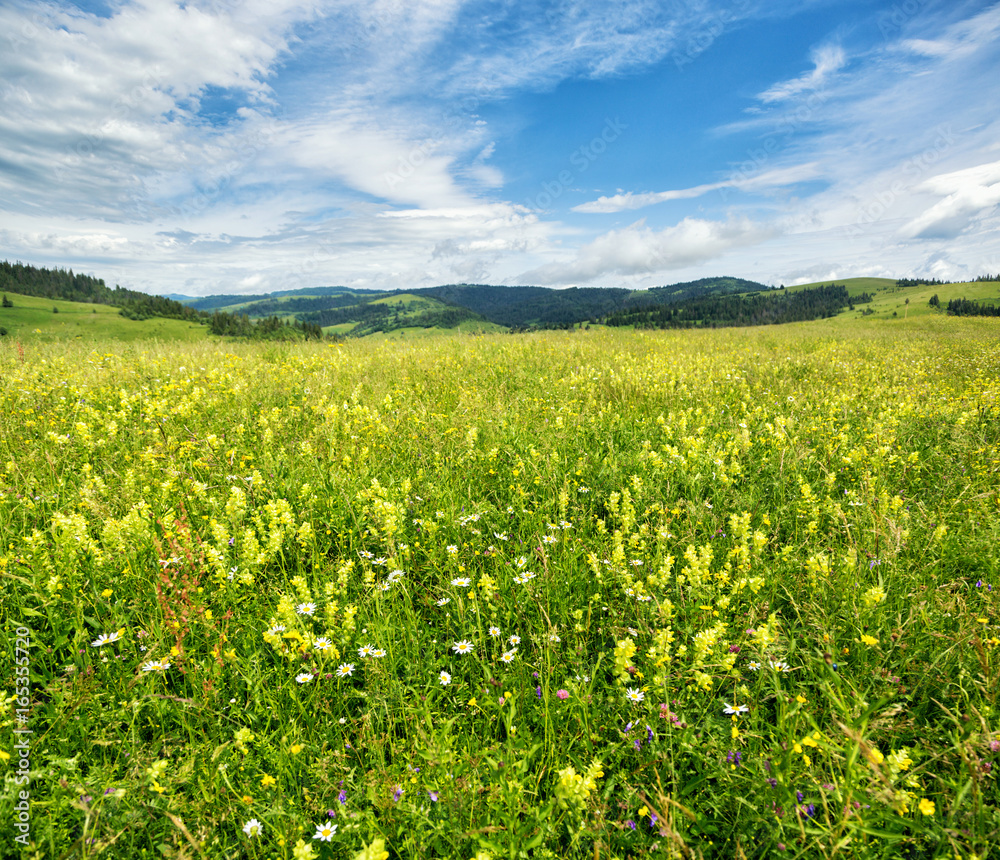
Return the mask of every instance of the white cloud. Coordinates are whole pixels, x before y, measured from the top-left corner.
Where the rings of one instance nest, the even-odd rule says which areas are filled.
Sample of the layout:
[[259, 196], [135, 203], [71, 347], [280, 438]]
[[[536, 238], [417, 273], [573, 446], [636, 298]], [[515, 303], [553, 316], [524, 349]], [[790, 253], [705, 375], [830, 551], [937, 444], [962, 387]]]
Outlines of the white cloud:
[[1000, 202], [1000, 160], [974, 167], [935, 176], [917, 185], [914, 190], [918, 192], [924, 191], [943, 198], [904, 225], [899, 231], [902, 238], [954, 238], [970, 226], [973, 219], [994, 209]]
[[663, 273], [720, 258], [731, 249], [757, 244], [777, 234], [776, 227], [756, 223], [744, 218], [720, 222], [687, 217], [677, 224], [659, 231], [651, 230], [642, 220], [620, 230], [612, 230], [580, 248], [574, 259], [563, 263], [551, 263], [522, 274], [518, 282], [543, 285], [589, 283], [611, 275], [628, 276]]
[[817, 48], [813, 53], [814, 69], [797, 78], [776, 84], [757, 96], [764, 103], [783, 101], [806, 91], [814, 91], [823, 88], [834, 75], [846, 65], [846, 54], [840, 46], [828, 45]]
[[755, 191], [786, 186], [817, 178], [821, 173], [816, 162], [770, 170], [746, 176], [736, 173], [727, 181], [705, 184], [685, 189], [639, 193], [628, 192], [600, 198], [572, 207], [573, 211], [584, 213], [611, 213], [642, 208], [659, 203], [674, 200], [696, 198], [712, 191], [732, 188]]

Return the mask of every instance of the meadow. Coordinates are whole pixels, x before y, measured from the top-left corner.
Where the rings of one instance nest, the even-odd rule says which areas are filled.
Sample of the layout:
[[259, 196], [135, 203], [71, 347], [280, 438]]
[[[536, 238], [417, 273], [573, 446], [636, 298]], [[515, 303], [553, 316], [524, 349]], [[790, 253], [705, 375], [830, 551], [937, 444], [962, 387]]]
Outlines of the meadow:
[[1000, 560], [1000, 324], [924, 313], [915, 319], [686, 332], [583, 331], [292, 344], [0, 341], [0, 618], [2, 625], [0, 856], [40, 858], [609, 858], [908, 857], [989, 858], [1000, 843], [997, 572]]

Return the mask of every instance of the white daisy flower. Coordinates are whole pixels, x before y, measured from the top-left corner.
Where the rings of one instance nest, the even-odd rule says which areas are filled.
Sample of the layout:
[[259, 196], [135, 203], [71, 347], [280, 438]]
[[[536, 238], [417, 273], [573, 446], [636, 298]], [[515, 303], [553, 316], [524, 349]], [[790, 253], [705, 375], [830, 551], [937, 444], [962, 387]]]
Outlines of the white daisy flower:
[[121, 639], [121, 633], [117, 631], [109, 634], [105, 633], [100, 634], [97, 639], [92, 642], [92, 646], [100, 648], [107, 644], [112, 644]]
[[515, 634], [509, 637], [508, 641], [511, 646], [516, 646], [520, 644], [522, 638]]
[[295, 678], [296, 682], [300, 684], [304, 684], [309, 682], [313, 680], [315, 676], [311, 673], [307, 672], [299, 673]]
[[438, 678], [439, 682], [442, 686], [446, 686], [450, 684], [452, 676], [446, 671], [441, 671]]
[[331, 841], [333, 836], [336, 833], [338, 825], [334, 824], [323, 823], [316, 825], [316, 833], [313, 835], [313, 839], [325, 842]]
[[501, 661], [507, 664], [511, 663], [514, 659], [517, 652], [517, 648], [512, 648], [512, 649], [503, 653], [501, 657]]
[[467, 577], [460, 577], [452, 580], [451, 584], [456, 587], [468, 588], [471, 584], [471, 579]]
[[326, 637], [319, 637], [313, 641], [313, 649], [321, 652], [329, 650], [332, 646], [332, 642]]
[[452, 648], [457, 654], [462, 655], [470, 654], [474, 649], [474, 645], [467, 640], [460, 640], [462, 641], [457, 641], [453, 644]]
[[263, 826], [257, 819], [253, 818], [246, 822], [242, 828], [246, 835], [252, 838], [258, 836], [262, 833]]
[[626, 693], [626, 698], [633, 703], [639, 703], [643, 701], [645, 697], [645, 693], [636, 688], [629, 688]]
[[296, 606], [296, 612], [301, 615], [312, 616], [316, 610], [316, 604], [312, 602], [302, 602]]
[[727, 715], [737, 715], [744, 714], [749, 712], [749, 707], [745, 705], [734, 705], [724, 702], [724, 706], [723, 713]]
[[380, 648], [376, 649], [371, 653], [374, 658], [383, 658], [387, 655], [385, 649]]
[[497, 638], [502, 634], [499, 628], [495, 626], [491, 626], [488, 630], [489, 635], [493, 638]]
[[437, 600], [436, 605], [439, 606], [445, 606], [450, 602], [451, 598], [447, 597]]
[[346, 677], [352, 675], [354, 668], [354, 664], [345, 663], [340, 665], [337, 669], [335, 673], [340, 678]]
[[375, 650], [374, 646], [370, 644], [367, 644], [358, 649], [358, 656], [363, 659], [373, 656]]

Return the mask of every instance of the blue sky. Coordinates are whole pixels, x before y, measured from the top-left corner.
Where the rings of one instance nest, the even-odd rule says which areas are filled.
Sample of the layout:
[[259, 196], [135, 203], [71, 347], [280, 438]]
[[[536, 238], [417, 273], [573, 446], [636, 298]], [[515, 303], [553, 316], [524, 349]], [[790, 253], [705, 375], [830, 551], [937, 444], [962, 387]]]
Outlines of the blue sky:
[[476, 283], [644, 287], [724, 274], [786, 284], [864, 275], [966, 278], [1000, 269], [1000, 3], [926, 0], [759, 0], [497, 2], [362, 0], [118, 0], [73, 3], [9, 1], [0, 8], [0, 257], [94, 273], [110, 283], [160, 293], [258, 292], [332, 284], [391, 289], [459, 282]]

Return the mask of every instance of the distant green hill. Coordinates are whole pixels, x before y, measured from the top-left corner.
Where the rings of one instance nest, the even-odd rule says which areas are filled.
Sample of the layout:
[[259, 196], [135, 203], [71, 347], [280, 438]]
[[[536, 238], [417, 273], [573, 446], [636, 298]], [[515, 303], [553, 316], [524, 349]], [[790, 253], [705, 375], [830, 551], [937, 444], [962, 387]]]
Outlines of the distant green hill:
[[[42, 269], [19, 263], [0, 262], [0, 292], [10, 293], [14, 307], [0, 307], [0, 328], [19, 336], [28, 333], [51, 337], [76, 337], [102, 334], [116, 338], [225, 336], [247, 338], [286, 339], [327, 336], [360, 337], [398, 333], [402, 337], [445, 331], [485, 331], [565, 328], [594, 323], [661, 328], [750, 325], [822, 318], [838, 325], [845, 319], [884, 320], [946, 313], [949, 302], [964, 300], [963, 311], [1000, 301], [1000, 284], [985, 279], [969, 284], [945, 284], [914, 279], [854, 278], [775, 288], [733, 276], [712, 277], [642, 290], [458, 284], [394, 291], [325, 286], [272, 292], [264, 295], [154, 296], [107, 285], [101, 279], [68, 271]], [[166, 325], [167, 319], [185, 324], [176, 329]], [[140, 328], [125, 323], [146, 320]]]
[[112, 290], [100, 279], [60, 269], [54, 270], [36, 267], [17, 262], [0, 261], [0, 292], [7, 291], [25, 296], [115, 306], [122, 315], [134, 320], [161, 317], [192, 321], [200, 317], [196, 311], [176, 301], [167, 298], [116, 287]]
[[710, 292], [700, 295], [694, 290], [696, 297], [661, 305], [643, 304], [608, 315], [602, 322], [611, 326], [630, 326], [640, 328], [697, 328], [771, 325], [833, 317], [846, 307], [853, 307], [854, 301], [867, 302], [872, 299], [866, 293], [853, 299], [843, 284], [821, 286], [794, 291], [784, 289], [747, 292]]

